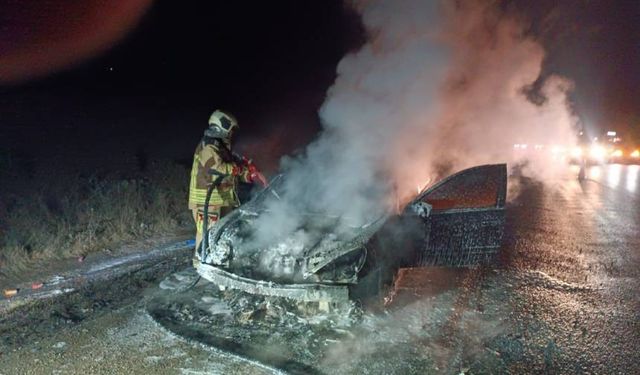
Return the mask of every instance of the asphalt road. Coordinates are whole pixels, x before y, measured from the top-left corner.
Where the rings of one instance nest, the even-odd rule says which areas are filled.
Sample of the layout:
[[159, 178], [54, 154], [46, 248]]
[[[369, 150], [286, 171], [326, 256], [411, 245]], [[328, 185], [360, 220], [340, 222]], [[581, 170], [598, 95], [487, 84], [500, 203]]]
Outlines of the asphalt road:
[[[251, 315], [233, 332], [231, 316], [215, 320], [199, 319], [200, 328], [203, 321], [218, 322], [209, 327], [209, 332], [221, 331], [224, 324], [227, 339], [268, 340], [270, 346], [281, 335], [281, 353], [297, 353], [291, 358], [322, 373], [420, 374], [427, 373], [495, 373], [640, 374], [640, 360], [640, 166], [611, 165], [589, 168], [586, 181], [578, 182], [576, 169], [565, 178], [545, 184], [525, 180], [513, 185], [507, 211], [504, 245], [496, 264], [459, 272], [450, 287], [429, 291], [382, 314], [365, 313], [359, 321], [341, 328], [341, 335], [318, 333], [297, 324], [288, 337], [284, 324], [270, 332], [250, 326]], [[104, 309], [84, 319], [70, 321], [52, 330], [42, 328], [42, 336], [20, 341], [0, 354], [0, 374], [97, 374], [140, 373], [181, 374], [274, 373], [269, 367], [218, 351], [200, 343], [197, 337], [180, 337], [154, 321], [147, 311], [148, 298], [164, 292], [150, 285], [136, 298], [113, 309]], [[211, 290], [205, 285], [192, 291], [184, 300], [211, 305], [204, 310], [223, 314], [219, 303], [205, 297]], [[193, 310], [182, 306], [179, 315], [193, 320]], [[286, 344], [297, 345], [297, 350], [286, 349]]]
[[525, 282], [517, 285], [510, 298], [515, 316], [510, 317], [511, 325], [523, 325], [522, 333], [544, 345], [544, 338], [547, 343], [540, 360], [533, 351], [520, 357], [523, 363], [513, 365], [520, 370], [538, 372], [640, 374], [640, 232], [640, 166], [607, 165], [590, 167], [587, 171], [587, 180], [580, 182], [573, 178], [577, 173], [553, 186], [529, 185], [524, 188], [519, 199], [512, 204], [508, 212], [507, 242], [502, 267], [518, 273], [540, 272], [549, 283]]

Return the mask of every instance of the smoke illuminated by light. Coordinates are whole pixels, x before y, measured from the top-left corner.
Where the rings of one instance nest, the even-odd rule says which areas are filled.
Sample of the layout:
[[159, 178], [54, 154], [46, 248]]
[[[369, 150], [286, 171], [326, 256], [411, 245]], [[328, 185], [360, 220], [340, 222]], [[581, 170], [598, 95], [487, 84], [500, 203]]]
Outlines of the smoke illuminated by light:
[[[553, 160], [555, 156], [543, 146], [562, 142], [566, 148], [576, 146], [574, 126], [578, 123], [567, 99], [574, 85], [561, 76], [541, 76], [546, 51], [538, 41], [526, 35], [526, 26], [519, 18], [502, 12], [495, 3], [482, 1], [444, 2], [417, 0], [392, 1], [368, 0], [352, 2], [361, 17], [368, 39], [360, 49], [345, 56], [337, 66], [337, 78], [319, 112], [323, 127], [320, 134], [299, 157], [284, 157], [281, 165], [286, 174], [284, 199], [269, 202], [269, 214], [256, 219], [256, 243], [271, 243], [275, 237], [285, 238], [304, 226], [304, 212], [327, 212], [340, 220], [339, 227], [350, 228], [371, 223], [382, 214], [407, 203], [424, 184], [464, 168], [487, 163], [507, 163], [518, 168], [523, 175], [547, 181], [566, 173], [567, 165]], [[526, 93], [537, 82], [541, 83], [535, 93], [544, 101], [532, 100]]]
[[582, 148], [578, 147], [575, 147], [571, 149], [571, 157], [576, 158], [578, 158], [582, 157], [583, 152]]
[[590, 153], [589, 154], [591, 158], [599, 162], [604, 162], [606, 155], [606, 149], [601, 145], [597, 144], [593, 144], [590, 149]]
[[[558, 155], [546, 150], [548, 146], [562, 142], [561, 146], [568, 148], [576, 146], [575, 127], [578, 121], [570, 106], [568, 95], [573, 89], [572, 82], [560, 76], [541, 76], [545, 52], [543, 46], [535, 40], [526, 36], [525, 26], [519, 18], [497, 10], [492, 2], [465, 1], [461, 2], [442, 2], [443, 28], [437, 40], [447, 46], [450, 54], [444, 78], [436, 80], [425, 74], [416, 74], [412, 86], [419, 82], [423, 88], [437, 83], [439, 90], [436, 97], [425, 95], [418, 107], [399, 110], [403, 104], [412, 102], [407, 90], [397, 90], [394, 109], [405, 116], [394, 115], [397, 121], [412, 122], [413, 126], [401, 134], [397, 142], [396, 153], [391, 160], [405, 168], [396, 172], [395, 181], [406, 196], [410, 196], [414, 185], [426, 177], [453, 172], [470, 166], [487, 163], [506, 163], [512, 167], [519, 165], [522, 174], [549, 182], [566, 173], [566, 164], [557, 162]], [[413, 59], [424, 56], [411, 52], [409, 47], [429, 34], [414, 31], [421, 29], [419, 23], [411, 31], [400, 35], [404, 55]], [[536, 83], [540, 82], [535, 94], [546, 99], [535, 103], [524, 93]], [[393, 78], [393, 66], [387, 63], [386, 69], [390, 72], [382, 80], [389, 83]], [[392, 96], [386, 93], [378, 96], [387, 100]], [[392, 53], [398, 48], [389, 48]]]

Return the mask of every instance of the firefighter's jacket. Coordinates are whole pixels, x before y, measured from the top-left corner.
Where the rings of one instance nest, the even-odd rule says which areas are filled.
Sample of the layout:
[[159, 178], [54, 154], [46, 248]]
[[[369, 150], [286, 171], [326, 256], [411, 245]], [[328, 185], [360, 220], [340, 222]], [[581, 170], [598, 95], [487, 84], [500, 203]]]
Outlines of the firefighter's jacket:
[[215, 207], [235, 207], [239, 206], [239, 201], [237, 193], [237, 188], [238, 182], [250, 182], [249, 172], [246, 166], [233, 158], [232, 154], [227, 146], [219, 140], [208, 140], [205, 138], [198, 145], [195, 151], [191, 173], [189, 196], [189, 209], [204, 208], [207, 191], [210, 184], [213, 183], [220, 174], [225, 176], [213, 190], [210, 198], [209, 205]]

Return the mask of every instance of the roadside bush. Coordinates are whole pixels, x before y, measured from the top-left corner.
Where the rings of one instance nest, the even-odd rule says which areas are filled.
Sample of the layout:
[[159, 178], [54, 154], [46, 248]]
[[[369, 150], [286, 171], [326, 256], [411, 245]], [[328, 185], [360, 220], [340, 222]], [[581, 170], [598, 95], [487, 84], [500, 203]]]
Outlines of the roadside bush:
[[[33, 178], [15, 178], [15, 172], [9, 183], [0, 186], [0, 272], [19, 272], [33, 263], [58, 258], [84, 255], [123, 244], [128, 241], [146, 239], [161, 235], [168, 235], [191, 227], [191, 218], [187, 206], [188, 184], [188, 171], [185, 167], [166, 161], [152, 163], [143, 172], [128, 176], [109, 175], [85, 177], [78, 175], [60, 177], [52, 176], [37, 176]], [[9, 181], [6, 177], [9, 171], [4, 170], [2, 181]]]

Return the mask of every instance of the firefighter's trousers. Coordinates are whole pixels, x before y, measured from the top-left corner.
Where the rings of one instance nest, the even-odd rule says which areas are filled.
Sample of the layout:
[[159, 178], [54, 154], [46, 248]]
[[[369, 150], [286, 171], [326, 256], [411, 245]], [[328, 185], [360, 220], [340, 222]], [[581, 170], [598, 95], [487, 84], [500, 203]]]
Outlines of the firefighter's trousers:
[[[191, 209], [196, 227], [196, 237], [195, 241], [196, 249], [199, 249], [201, 243], [203, 238], [203, 234], [204, 208], [199, 206], [195, 209]], [[209, 222], [208, 223], [208, 228], [212, 228], [217, 222], [220, 217], [220, 206], [209, 206], [208, 213]]]

